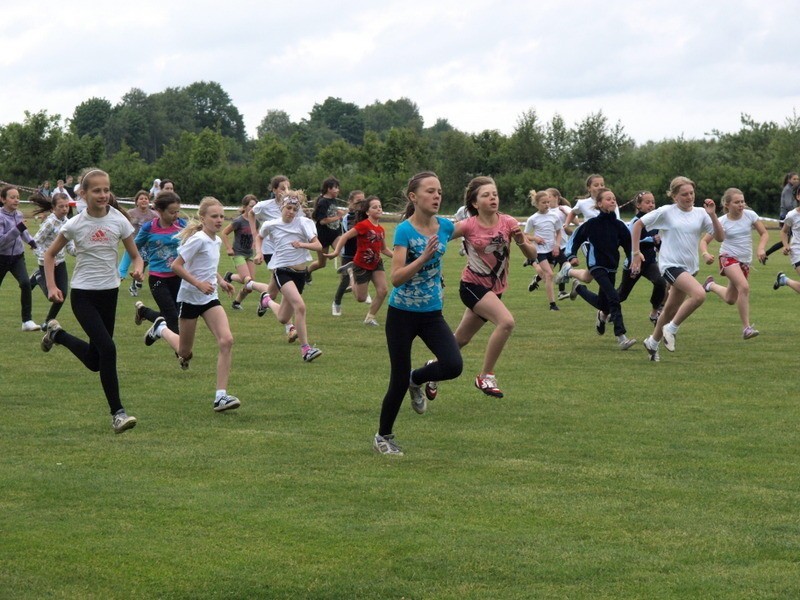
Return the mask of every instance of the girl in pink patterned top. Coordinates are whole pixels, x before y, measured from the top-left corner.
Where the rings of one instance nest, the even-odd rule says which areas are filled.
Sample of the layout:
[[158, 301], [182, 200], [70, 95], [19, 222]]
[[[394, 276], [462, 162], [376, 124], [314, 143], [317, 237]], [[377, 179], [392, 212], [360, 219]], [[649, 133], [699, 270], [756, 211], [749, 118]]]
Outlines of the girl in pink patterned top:
[[467, 308], [454, 335], [459, 347], [465, 347], [488, 320], [495, 325], [495, 330], [489, 337], [481, 373], [475, 378], [475, 386], [485, 394], [500, 398], [503, 394], [497, 385], [493, 369], [515, 325], [514, 318], [502, 301], [502, 294], [507, 287], [510, 246], [512, 237], [528, 259], [535, 260], [537, 256], [537, 247], [527, 240], [515, 218], [499, 212], [499, 198], [494, 180], [488, 177], [478, 177], [469, 182], [465, 194], [465, 205], [470, 217], [457, 223], [452, 238], [464, 237], [468, 263], [461, 276], [460, 297]]

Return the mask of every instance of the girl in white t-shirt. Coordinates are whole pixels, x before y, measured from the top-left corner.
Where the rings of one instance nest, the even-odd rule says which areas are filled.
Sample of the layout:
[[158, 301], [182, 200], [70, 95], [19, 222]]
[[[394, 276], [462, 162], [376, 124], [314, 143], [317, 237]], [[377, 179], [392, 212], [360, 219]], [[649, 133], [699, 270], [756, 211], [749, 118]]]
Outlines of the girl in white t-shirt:
[[[783, 225], [781, 229], [781, 241], [784, 255], [790, 256], [791, 262], [796, 271], [800, 274], [800, 185], [796, 185], [793, 189], [792, 196], [798, 207], [788, 212], [784, 219]], [[800, 281], [793, 280], [788, 278], [785, 273], [779, 271], [772, 289], [777, 290], [783, 286], [787, 286], [800, 294]]]
[[246, 284], [251, 288], [262, 292], [258, 313], [261, 317], [270, 309], [280, 323], [287, 324], [294, 317], [297, 334], [301, 344], [301, 356], [305, 362], [311, 362], [322, 354], [321, 350], [309, 344], [306, 320], [306, 307], [302, 297], [308, 270], [307, 264], [311, 259], [310, 251], [322, 252], [322, 245], [317, 238], [317, 230], [314, 222], [303, 215], [306, 199], [305, 194], [298, 190], [288, 190], [280, 197], [281, 217], [262, 224], [259, 234], [263, 238], [269, 237], [274, 247], [274, 252], [268, 266], [273, 272], [274, 279], [283, 296], [283, 302], [279, 303], [272, 299], [265, 283], [253, 282]]
[[[715, 293], [729, 305], [736, 304], [743, 326], [743, 339], [750, 339], [760, 334], [752, 326], [749, 319], [749, 299], [750, 291], [748, 279], [752, 260], [752, 229], [756, 230], [760, 237], [757, 252], [758, 259], [762, 261], [766, 258], [767, 230], [754, 211], [747, 209], [742, 191], [736, 188], [728, 188], [724, 193], [721, 201], [725, 215], [719, 218], [726, 235], [719, 252], [720, 274], [726, 276], [731, 283], [726, 287], [714, 282], [714, 277], [710, 276], [705, 280], [704, 287], [705, 291]], [[706, 264], [712, 264], [715, 257], [708, 250], [708, 244], [713, 237], [708, 233], [700, 242], [700, 250]]]
[[[553, 281], [554, 277], [552, 267], [556, 262], [556, 258], [559, 254], [562, 229], [562, 222], [556, 214], [549, 212], [551, 196], [546, 190], [534, 193], [531, 203], [538, 211], [527, 219], [524, 232], [527, 239], [535, 243], [538, 249], [537, 260], [537, 269], [545, 283], [545, 287], [549, 303], [550, 310], [559, 310], [556, 304]], [[537, 288], [537, 283], [534, 279], [529, 286], [529, 292]]]
[[178, 236], [182, 241], [177, 258], [171, 263], [171, 268], [182, 280], [177, 298], [179, 305], [179, 337], [178, 360], [182, 369], [187, 369], [191, 358], [198, 318], [202, 317], [209, 329], [215, 337], [219, 348], [216, 375], [216, 390], [213, 406], [214, 411], [219, 412], [238, 408], [241, 404], [238, 398], [227, 393], [227, 389], [232, 359], [232, 348], [234, 341], [227, 316], [218, 298], [218, 286], [231, 296], [234, 291], [233, 286], [217, 273], [221, 241], [217, 234], [222, 228], [224, 221], [224, 207], [216, 198], [204, 197], [199, 205], [198, 220], [191, 220]]
[[76, 255], [70, 297], [73, 314], [90, 339], [86, 342], [64, 331], [56, 319], [49, 320], [41, 345], [42, 351], [49, 352], [55, 344], [66, 346], [90, 371], [99, 372], [102, 385], [112, 416], [112, 427], [117, 434], [136, 426], [136, 418], [127, 414], [121, 402], [116, 364], [116, 348], [113, 338], [120, 281], [117, 270], [119, 241], [132, 258], [132, 278], [137, 281], [142, 281], [143, 262], [134, 242], [134, 227], [122, 213], [111, 206], [110, 180], [108, 174], [98, 169], [91, 169], [82, 177], [79, 190], [80, 196], [86, 203], [86, 209], [62, 225], [57, 236], [44, 254], [44, 269], [49, 299], [53, 302], [64, 302], [64, 295], [57, 283], [55, 270], [58, 254], [70, 241], [74, 243]]
[[671, 285], [663, 310], [656, 323], [653, 333], [643, 341], [652, 361], [660, 361], [658, 350], [663, 337], [667, 351], [675, 352], [675, 339], [679, 326], [705, 301], [706, 293], [702, 285], [693, 277], [699, 269], [698, 244], [704, 232], [712, 235], [719, 243], [725, 239], [725, 233], [715, 213], [716, 206], [713, 200], [705, 199], [703, 208], [694, 207], [695, 195], [695, 183], [686, 177], [678, 176], [671, 181], [668, 196], [673, 199], [674, 204], [661, 207], [643, 216], [634, 223], [631, 233], [632, 249], [631, 275], [635, 277], [640, 272], [643, 256], [640, 250], [640, 240], [643, 229], [658, 229], [661, 240], [660, 253], [658, 259], [659, 269], [664, 277]]
[[[592, 174], [587, 177], [585, 185], [588, 195], [586, 198], [577, 200], [574, 206], [568, 215], [565, 226], [569, 226], [573, 223], [578, 225], [578, 215], [582, 215], [584, 221], [599, 215], [600, 211], [597, 207], [596, 201], [599, 190], [605, 188], [604, 177], [598, 174]], [[615, 209], [616, 218], [620, 218], [619, 207]]]

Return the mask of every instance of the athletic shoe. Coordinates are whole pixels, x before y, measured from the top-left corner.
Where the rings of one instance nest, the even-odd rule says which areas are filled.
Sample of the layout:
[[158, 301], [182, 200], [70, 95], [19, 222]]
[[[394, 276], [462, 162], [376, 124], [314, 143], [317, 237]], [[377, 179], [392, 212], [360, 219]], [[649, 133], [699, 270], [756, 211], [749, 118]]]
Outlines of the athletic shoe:
[[220, 398], [216, 400], [213, 405], [213, 410], [216, 412], [222, 412], [228, 410], [232, 410], [238, 408], [241, 404], [238, 398], [234, 396], [230, 395], [225, 395]]
[[571, 288], [569, 294], [569, 298], [572, 302], [573, 301], [578, 297], [578, 293], [577, 288], [579, 284], [579, 282], [577, 279], [573, 279], [571, 286]]
[[295, 342], [298, 338], [298, 333], [295, 327], [292, 325], [287, 332], [287, 343], [291, 343]]
[[341, 274], [353, 268], [355, 264], [351, 261], [352, 262], [349, 262], [339, 266], [336, 270], [337, 273]]
[[376, 327], [379, 326], [379, 322], [374, 318], [365, 318], [364, 323], [364, 325]]
[[557, 284], [565, 283], [570, 277], [569, 272], [573, 266], [569, 262], [565, 262], [555, 278], [554, 281]]
[[175, 354], [178, 359], [179, 365], [182, 370], [188, 370], [190, 361], [194, 355], [190, 352], [189, 356], [185, 358], [180, 356], [177, 352]]
[[563, 300], [569, 298], [570, 298], [570, 292], [563, 291], [559, 291], [557, 298], [558, 301]]
[[549, 310], [554, 311], [558, 311], [560, 310], [558, 306], [554, 303], [550, 303], [549, 308]]
[[139, 291], [140, 290], [143, 289], [143, 283], [138, 281], [135, 281], [135, 285]]
[[137, 297], [139, 289], [134, 279], [128, 289], [129, 292], [132, 297]]
[[371, 305], [373, 300], [372, 299], [370, 295], [368, 294], [365, 300], [365, 303], [369, 305]]
[[596, 330], [599, 335], [604, 335], [606, 327], [606, 319], [605, 315], [603, 315], [602, 311], [598, 311], [596, 321]]
[[[438, 394], [438, 382], [434, 381], [428, 381], [425, 385], [425, 392], [426, 398], [430, 401], [435, 400]], [[434, 360], [428, 360], [425, 365], [429, 365], [435, 362]]]
[[540, 277], [539, 279], [538, 274], [531, 282], [528, 287], [528, 292], [532, 292], [538, 289], [539, 285]]
[[411, 400], [411, 406], [413, 410], [419, 414], [424, 414], [427, 410], [427, 399], [423, 393], [421, 386], [414, 383], [409, 376], [409, 387], [408, 389]]
[[235, 310], [243, 310], [243, 307], [241, 303], [236, 301], [233, 301], [232, 304], [232, 309]]
[[781, 272], [780, 271], [777, 275], [776, 280], [773, 285], [773, 289], [775, 290], [779, 289], [779, 287], [786, 285], [786, 277], [785, 273]]
[[57, 331], [62, 329], [58, 321], [53, 319], [48, 322], [46, 332], [41, 342], [40, 346], [43, 352], [49, 352], [55, 343], [54, 337]]
[[135, 325], [139, 326], [143, 323], [144, 318], [141, 311], [145, 308], [144, 304], [140, 301], [135, 301], [135, 312], [134, 319]]
[[223, 277], [224, 281], [225, 281], [229, 283], [233, 283], [232, 282], [233, 273], [229, 271], [225, 273]]
[[637, 340], [632, 338], [622, 337], [624, 338], [618, 341], [618, 345], [621, 351], [625, 351], [627, 350], [637, 343]]
[[133, 428], [137, 425], [137, 420], [135, 417], [127, 415], [124, 410], [119, 410], [116, 414], [112, 416], [112, 425], [114, 432], [118, 434]]
[[31, 289], [36, 289], [34, 288], [38, 287], [39, 272], [37, 269], [29, 278]]
[[46, 332], [47, 330], [48, 321], [44, 321], [40, 327], [40, 328], [42, 332]]
[[656, 325], [661, 312], [659, 309], [654, 316], [652, 313], [649, 317], [650, 322], [654, 325]]
[[476, 377], [474, 383], [476, 387], [485, 394], [497, 398], [503, 398], [503, 393], [497, 386], [496, 378], [494, 374], [489, 374], [482, 377], [480, 375]]
[[311, 362], [321, 355], [322, 351], [315, 347], [310, 347], [303, 353], [302, 357], [305, 362]]
[[157, 331], [161, 324], [166, 322], [164, 316], [159, 316], [145, 334], [144, 339], [145, 345], [150, 346], [152, 345], [162, 337]]
[[24, 321], [21, 326], [21, 330], [24, 332], [41, 331], [41, 326], [32, 320]]
[[759, 335], [759, 331], [755, 329], [751, 326], [749, 326], [743, 329], [743, 339], [747, 340], [758, 336]]
[[674, 352], [676, 348], [676, 334], [670, 331], [668, 324], [663, 327], [663, 339], [665, 347], [669, 352]]
[[708, 276], [705, 280], [703, 284], [703, 287], [706, 292], [710, 292], [710, 285], [715, 282], [715, 280], [713, 276]]
[[654, 340], [652, 336], [648, 336], [644, 341], [643, 344], [649, 355], [651, 361], [656, 362], [660, 362], [659, 349], [659, 343]]
[[263, 317], [264, 314], [269, 311], [269, 306], [270, 296], [268, 292], [263, 292], [261, 295], [257, 312], [258, 317]]
[[395, 438], [394, 434], [389, 434], [382, 436], [376, 433], [372, 445], [374, 451], [380, 454], [398, 456], [403, 456], [403, 452], [395, 442]]
[[331, 308], [332, 316], [338, 317], [342, 315], [341, 305], [334, 302], [333, 304], [332, 302]]

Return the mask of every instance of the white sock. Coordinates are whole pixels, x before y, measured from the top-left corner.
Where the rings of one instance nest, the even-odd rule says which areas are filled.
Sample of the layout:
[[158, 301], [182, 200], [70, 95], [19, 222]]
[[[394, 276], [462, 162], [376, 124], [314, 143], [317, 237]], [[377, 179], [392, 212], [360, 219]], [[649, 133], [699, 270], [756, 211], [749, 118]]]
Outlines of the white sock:
[[216, 402], [226, 395], [226, 390], [222, 389], [223, 390], [216, 390], [215, 399]]
[[253, 289], [253, 280], [251, 280], [247, 282], [244, 287], [249, 291], [252, 291]]
[[288, 323], [286, 324], [285, 325], [285, 332], [288, 333], [293, 326], [293, 324], [292, 323]]
[[162, 333], [165, 327], [166, 328], [167, 327], [166, 322], [163, 322], [156, 328], [155, 333], [157, 337], [162, 337]]
[[678, 332], [679, 326], [675, 325], [671, 320], [669, 323], [664, 326], [664, 327], [669, 329], [669, 330], [672, 334], [676, 334]]

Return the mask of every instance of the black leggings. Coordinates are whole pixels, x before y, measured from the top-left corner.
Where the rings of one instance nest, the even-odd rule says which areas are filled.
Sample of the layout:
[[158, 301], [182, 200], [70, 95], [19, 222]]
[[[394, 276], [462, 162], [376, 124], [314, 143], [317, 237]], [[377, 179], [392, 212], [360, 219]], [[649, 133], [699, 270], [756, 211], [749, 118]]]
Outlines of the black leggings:
[[[68, 292], [68, 273], [65, 261], [55, 265], [54, 272], [54, 276], [56, 285], [66, 299]], [[38, 275], [36, 279], [38, 286], [43, 292], [46, 298], [48, 297], [44, 266], [40, 265], [38, 269]], [[45, 320], [47, 322], [57, 317], [63, 305], [63, 302], [52, 302]]]
[[[339, 285], [335, 294], [334, 303], [340, 305], [348, 287], [350, 286], [350, 270], [346, 270], [342, 272]], [[348, 264], [352, 262], [352, 257], [346, 257], [342, 256], [342, 265]]]
[[462, 357], [454, 336], [444, 319], [441, 311], [436, 311], [416, 313], [388, 306], [385, 328], [389, 353], [391, 371], [388, 389], [383, 400], [378, 433], [382, 435], [390, 434], [408, 388], [411, 369], [411, 349], [413, 341], [417, 336], [421, 339], [436, 358], [435, 362], [413, 371], [414, 383], [421, 384], [428, 381], [443, 381], [456, 378], [461, 374], [463, 367]]
[[179, 321], [177, 303], [177, 295], [180, 287], [181, 277], [155, 277], [149, 274], [148, 282], [152, 295], [158, 306], [160, 313], [145, 306], [141, 312], [141, 316], [148, 321], [153, 322], [160, 316], [164, 316], [168, 328], [175, 333], [179, 333]]
[[623, 270], [622, 281], [617, 291], [620, 302], [624, 302], [628, 297], [633, 288], [642, 276], [649, 280], [652, 283], [653, 287], [650, 299], [651, 306], [655, 310], [659, 309], [665, 301], [667, 284], [660, 272], [657, 263], [652, 262], [642, 267], [639, 277], [631, 277], [630, 270]]
[[31, 286], [25, 263], [24, 254], [17, 255], [0, 255], [0, 285], [8, 272], [17, 280], [20, 289], [21, 317], [23, 323], [32, 320], [32, 301]]
[[582, 285], [577, 286], [576, 291], [587, 302], [595, 308], [608, 315], [614, 326], [614, 334], [618, 336], [626, 333], [621, 310], [620, 299], [616, 289], [614, 286], [616, 273], [602, 268], [597, 268], [590, 271], [594, 279], [597, 283], [600, 289], [599, 294], [595, 294]]
[[72, 289], [70, 296], [71, 307], [77, 320], [89, 338], [88, 343], [68, 333], [62, 329], [55, 334], [54, 341], [70, 350], [89, 370], [100, 373], [101, 383], [112, 415], [122, 408], [116, 364], [116, 347], [113, 339], [118, 293], [118, 288], [104, 290], [86, 290]]

